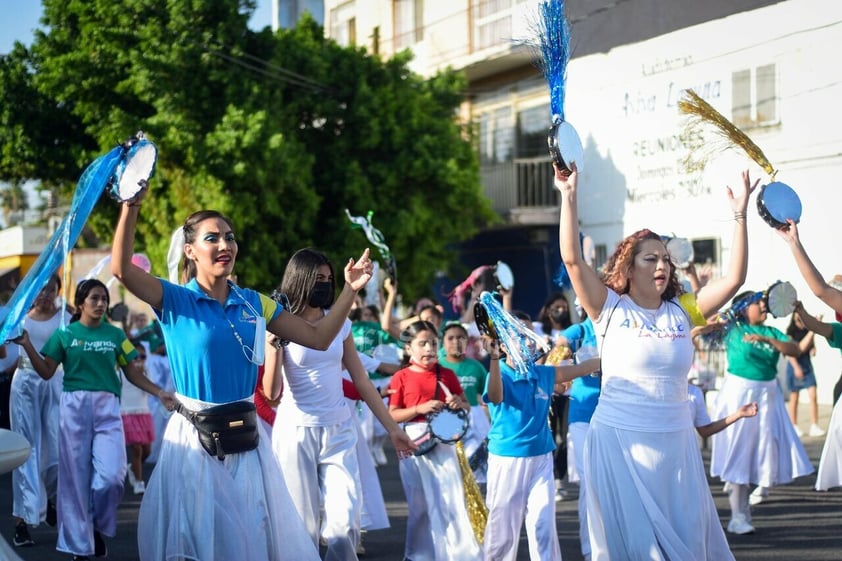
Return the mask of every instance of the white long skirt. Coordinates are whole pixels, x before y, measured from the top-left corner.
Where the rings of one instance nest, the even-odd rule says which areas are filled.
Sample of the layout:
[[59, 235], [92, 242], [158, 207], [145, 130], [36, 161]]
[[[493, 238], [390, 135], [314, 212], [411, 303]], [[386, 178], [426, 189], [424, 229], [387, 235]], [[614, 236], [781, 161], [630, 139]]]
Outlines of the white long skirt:
[[[140, 509], [138, 525], [139, 556], [142, 561], [192, 560], [199, 561], [282, 561], [319, 560], [319, 555], [293, 505], [280, 467], [272, 454], [270, 439], [259, 422], [260, 441], [257, 449], [245, 453], [228, 455], [222, 462], [211, 456], [202, 448], [195, 428], [181, 414], [173, 414], [167, 426], [159, 459], [148, 485]], [[191, 410], [202, 409], [212, 405], [178, 395], [179, 400]]]
[[596, 416], [592, 419], [586, 439], [584, 469], [592, 561], [626, 560], [631, 561], [720, 561], [733, 560], [706, 479], [701, 455], [698, 449], [695, 431], [692, 427], [664, 432], [647, 432], [616, 428], [600, 422]]
[[361, 523], [361, 529], [368, 531], [389, 528], [390, 524], [379, 479], [369, 446], [363, 434], [361, 426], [362, 419], [357, 415], [357, 408], [349, 403], [352, 412], [357, 433], [356, 449], [362, 498]]
[[719, 419], [732, 413], [745, 403], [758, 402], [758, 413], [755, 417], [743, 418], [712, 437], [712, 447], [710, 473], [728, 482], [739, 484], [755, 484], [764, 488], [791, 482], [794, 478], [810, 474], [814, 471], [807, 454], [789, 419], [781, 392], [776, 380], [766, 382], [750, 380], [731, 374], [726, 374], [710, 418]]
[[[482, 561], [483, 554], [473, 532], [468, 515], [458, 460], [454, 445], [438, 444], [434, 449], [422, 456], [414, 456], [400, 461], [399, 468], [403, 488], [407, 499], [408, 513], [404, 558], [414, 561]], [[418, 427], [425, 423], [408, 423], [405, 428], [410, 437], [416, 438], [419, 434]]]
[[23, 519], [27, 524], [36, 526], [45, 519], [48, 498], [55, 502], [57, 493], [59, 433], [59, 407], [62, 390], [62, 371], [59, 367], [51, 380], [44, 380], [34, 370], [18, 368], [12, 381], [9, 409], [12, 430], [24, 436], [31, 443], [32, 451], [26, 462], [14, 471], [12, 477], [13, 499], [13, 516]]
[[819, 464], [816, 483], [816, 490], [824, 491], [834, 487], [842, 486], [842, 398], [834, 406]]

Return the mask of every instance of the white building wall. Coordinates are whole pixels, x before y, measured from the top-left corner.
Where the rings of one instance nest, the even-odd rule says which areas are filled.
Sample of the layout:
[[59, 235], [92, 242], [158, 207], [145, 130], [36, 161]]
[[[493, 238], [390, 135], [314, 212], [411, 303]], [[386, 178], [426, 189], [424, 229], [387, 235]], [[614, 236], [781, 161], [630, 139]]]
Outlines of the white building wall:
[[[748, 168], [763, 184], [769, 181], [765, 173], [740, 150], [718, 151], [702, 172], [686, 173], [682, 163], [688, 149], [674, 138], [684, 130], [684, 120], [676, 106], [682, 88], [693, 87], [726, 117], [732, 118], [732, 72], [773, 63], [777, 68], [778, 123], [768, 127], [745, 129], [779, 171], [776, 178], [792, 186], [804, 205], [798, 233], [820, 271], [828, 278], [842, 270], [836, 239], [842, 232], [837, 216], [841, 198], [834, 180], [842, 171], [842, 117], [837, 110], [842, 94], [842, 68], [836, 59], [842, 48], [842, 3], [820, 0], [793, 0], [675, 32], [641, 43], [621, 47], [604, 54], [574, 59], [569, 66], [565, 114], [586, 143], [586, 170], [582, 173], [580, 203], [583, 227], [598, 243], [606, 244], [610, 251], [622, 237], [642, 227], [687, 238], [720, 238], [722, 263], [728, 263], [733, 224], [724, 186], [738, 184], [740, 170]], [[833, 313], [813, 296], [799, 274], [785, 242], [757, 215], [754, 195], [749, 207], [749, 268], [746, 289], [762, 290], [778, 279], [792, 282], [808, 310], [830, 319]], [[821, 401], [830, 402], [830, 390], [842, 369], [840, 354], [821, 341], [815, 361]], [[705, 129], [703, 141], [706, 146], [716, 141], [711, 129]], [[785, 330], [788, 319], [768, 322]], [[666, 150], [658, 142], [668, 139]]]

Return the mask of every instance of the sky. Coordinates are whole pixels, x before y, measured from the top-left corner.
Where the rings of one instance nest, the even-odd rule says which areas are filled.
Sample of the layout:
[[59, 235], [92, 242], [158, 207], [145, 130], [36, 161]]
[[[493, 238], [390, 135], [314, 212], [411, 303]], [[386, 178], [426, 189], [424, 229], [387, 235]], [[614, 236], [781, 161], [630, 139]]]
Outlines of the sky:
[[[0, 0], [0, 48], [0, 54], [6, 54], [10, 52], [16, 40], [28, 45], [32, 42], [33, 30], [39, 26], [39, 20], [41, 13], [41, 2], [37, 0]], [[254, 29], [261, 29], [271, 24], [271, 0], [257, 0], [257, 6], [249, 25]]]

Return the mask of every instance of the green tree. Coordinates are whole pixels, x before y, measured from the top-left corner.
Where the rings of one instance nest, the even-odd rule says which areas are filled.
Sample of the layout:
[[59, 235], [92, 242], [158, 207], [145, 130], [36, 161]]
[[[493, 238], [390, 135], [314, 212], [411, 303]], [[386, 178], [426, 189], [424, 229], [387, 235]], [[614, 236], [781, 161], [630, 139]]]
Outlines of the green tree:
[[[310, 19], [289, 32], [251, 31], [246, 26], [254, 1], [210, 0], [199, 2], [139, 1], [116, 8], [103, 0], [44, 0], [45, 33], [38, 33], [30, 52], [22, 51], [4, 61], [20, 84], [0, 91], [0, 113], [34, 155], [22, 158], [4, 148], [0, 180], [27, 178], [60, 183], [67, 192], [76, 183], [65, 174], [48, 173], [39, 163], [50, 142], [33, 127], [58, 118], [70, 131], [60, 155], [86, 163], [139, 128], [159, 146], [158, 168], [142, 211], [138, 247], [147, 252], [160, 275], [171, 232], [188, 214], [201, 208], [216, 208], [233, 218], [241, 248], [236, 272], [244, 283], [266, 290], [278, 284], [287, 257], [299, 247], [315, 246], [332, 256], [340, 270], [347, 257], [370, 245], [360, 232], [352, 229], [343, 210], [359, 215], [371, 210], [397, 260], [402, 292], [411, 297], [426, 291], [436, 272], [454, 266], [453, 246], [495, 219], [479, 186], [477, 158], [471, 131], [454, 121], [465, 84], [463, 76], [447, 71], [426, 81], [408, 70], [406, 54], [384, 62], [356, 48], [344, 48], [324, 38], [322, 29]], [[109, 242], [117, 207], [103, 201], [89, 223], [105, 244]], [[41, 99], [36, 123], [15, 118], [14, 106], [28, 95]], [[62, 131], [48, 127], [56, 137]]]

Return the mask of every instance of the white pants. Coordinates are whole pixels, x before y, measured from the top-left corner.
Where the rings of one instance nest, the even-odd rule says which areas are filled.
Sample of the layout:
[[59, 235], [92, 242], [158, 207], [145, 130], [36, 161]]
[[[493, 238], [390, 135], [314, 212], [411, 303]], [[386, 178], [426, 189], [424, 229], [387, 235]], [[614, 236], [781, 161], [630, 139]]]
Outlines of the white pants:
[[581, 550], [583, 557], [587, 557], [591, 552], [590, 541], [588, 527], [586, 473], [584, 467], [584, 447], [588, 429], [590, 423], [582, 422], [576, 422], [568, 425], [568, 448], [573, 450], [573, 463], [579, 484], [579, 490], [578, 499], [579, 531]]
[[59, 404], [62, 391], [62, 372], [59, 368], [50, 380], [44, 380], [33, 370], [18, 368], [11, 383], [10, 410], [11, 429], [25, 437], [31, 443], [32, 451], [25, 463], [13, 471], [12, 477], [13, 497], [13, 516], [23, 519], [28, 525], [37, 525], [44, 520], [48, 499], [55, 501], [57, 491], [58, 461]]
[[521, 528], [525, 520], [531, 561], [561, 561], [561, 554], [556, 527], [556, 515], [554, 495], [553, 454], [549, 452], [541, 456], [523, 457], [506, 457], [489, 454], [488, 471], [487, 504], [489, 511], [484, 540], [484, 551], [487, 559], [497, 561], [516, 561]]
[[360, 490], [362, 503], [361, 514], [361, 528], [368, 531], [373, 530], [389, 528], [390, 524], [378, 476], [369, 446], [362, 432], [360, 424], [362, 419], [358, 416], [354, 404], [348, 404], [352, 412], [352, 423], [357, 434], [356, 449], [359, 471]]
[[[361, 505], [359, 472], [356, 448], [357, 430], [352, 423], [357, 422], [350, 418], [336, 425], [318, 427], [298, 426], [286, 420], [279, 414], [273, 427], [272, 442], [273, 451], [285, 474], [290, 494], [312, 540], [317, 545], [320, 533], [328, 543], [325, 561], [357, 561], [356, 546], [359, 542], [361, 520]], [[324, 517], [320, 528], [319, 521], [322, 504], [324, 507]]]
[[[440, 444], [423, 456], [412, 456], [400, 461], [399, 469], [408, 509], [405, 551], [404, 557], [413, 561], [479, 561], [483, 559], [482, 550], [475, 538], [466, 507], [464, 488], [455, 447], [447, 444]], [[410, 437], [416, 438], [424, 423], [406, 423], [405, 428]]]
[[108, 392], [75, 391], [62, 393], [60, 407], [60, 430], [57, 514], [58, 518], [58, 535], [57, 550], [82, 556], [94, 556], [93, 530], [110, 537], [116, 536], [118, 507], [123, 497], [127, 465], [124, 434], [117, 395]]

